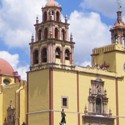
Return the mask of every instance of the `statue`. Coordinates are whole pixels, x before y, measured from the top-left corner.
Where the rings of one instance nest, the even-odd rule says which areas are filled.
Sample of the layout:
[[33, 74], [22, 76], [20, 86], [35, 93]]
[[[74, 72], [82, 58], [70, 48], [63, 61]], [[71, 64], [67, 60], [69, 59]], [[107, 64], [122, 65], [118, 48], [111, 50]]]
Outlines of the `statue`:
[[62, 109], [61, 116], [62, 117], [60, 125], [65, 125], [66, 123], [66, 118], [65, 120], [66, 115], [64, 111], [64, 109]]
[[7, 109], [7, 123], [12, 124], [13, 122], [13, 125], [15, 125], [15, 109], [12, 105], [12, 100], [10, 100], [10, 104], [8, 108]]

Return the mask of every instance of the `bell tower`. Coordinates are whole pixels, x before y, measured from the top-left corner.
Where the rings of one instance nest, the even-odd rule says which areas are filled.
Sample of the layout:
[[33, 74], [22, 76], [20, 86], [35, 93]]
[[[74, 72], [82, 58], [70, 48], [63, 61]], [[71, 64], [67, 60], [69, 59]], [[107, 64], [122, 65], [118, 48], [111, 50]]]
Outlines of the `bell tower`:
[[36, 18], [35, 31], [35, 40], [33, 35], [31, 41], [30, 45], [31, 65], [31, 70], [35, 70], [49, 67], [52, 66], [50, 67], [68, 68], [72, 68], [73, 66], [74, 47], [74, 43], [73, 41], [72, 34], [69, 39], [68, 29], [69, 31], [69, 25], [67, 21], [67, 17], [65, 17], [65, 22], [62, 22], [61, 17], [61, 13], [62, 9], [60, 5], [56, 2], [54, 0], [50, 0], [42, 10], [42, 23], [41, 21], [40, 23], [38, 18]]
[[100, 69], [109, 71], [114, 72], [120, 73], [123, 72], [124, 74], [125, 68], [125, 60], [124, 62], [125, 54], [125, 24], [123, 20], [122, 19], [122, 13], [121, 6], [117, 12], [117, 18], [115, 23], [111, 29], [110, 28], [111, 36], [111, 44], [98, 48], [93, 49], [92, 56], [92, 64], [94, 67], [98, 67]]
[[[35, 30], [35, 36], [32, 36], [30, 44], [30, 70], [27, 74], [28, 81], [27, 94], [27, 124], [30, 125], [41, 125], [41, 121], [43, 125], [54, 125], [55, 116], [54, 109], [56, 109], [55, 104], [54, 98], [56, 98], [55, 93], [54, 95], [56, 86], [58, 86], [60, 81], [57, 81], [62, 78], [56, 75], [56, 71], [61, 71], [62, 74], [65, 71], [69, 71], [75, 68], [74, 65], [74, 57], [73, 59], [74, 53], [74, 44], [72, 35], [69, 36], [68, 29], [69, 31], [69, 26], [67, 17], [65, 17], [64, 23], [61, 18], [62, 16], [61, 11], [62, 13], [62, 9], [61, 7], [57, 2], [53, 0], [49, 0], [49, 2], [42, 9], [42, 21], [40, 22], [37, 16], [37, 19], [36, 17]], [[61, 101], [63, 98], [60, 96]], [[63, 85], [64, 87], [65, 85], [65, 81]]]
[[125, 24], [122, 19], [122, 15], [121, 6], [120, 8], [117, 12], [117, 20], [113, 27], [110, 29], [111, 35], [111, 37], [112, 43], [116, 43], [117, 44], [118, 43], [124, 46], [122, 47], [125, 47]]

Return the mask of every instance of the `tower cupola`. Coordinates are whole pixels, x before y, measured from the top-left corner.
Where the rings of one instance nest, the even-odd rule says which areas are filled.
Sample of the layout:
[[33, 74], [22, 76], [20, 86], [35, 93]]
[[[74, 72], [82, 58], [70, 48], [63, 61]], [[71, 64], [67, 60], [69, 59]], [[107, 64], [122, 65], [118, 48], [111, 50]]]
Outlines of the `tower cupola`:
[[60, 6], [56, 1], [52, 0], [50, 0], [46, 5], [46, 7], [60, 7]]
[[125, 48], [125, 24], [123, 20], [122, 19], [122, 13], [121, 6], [120, 8], [117, 12], [117, 19], [114, 25], [110, 30], [111, 34], [112, 43], [114, 43], [117, 44], [115, 43], [123, 45]]

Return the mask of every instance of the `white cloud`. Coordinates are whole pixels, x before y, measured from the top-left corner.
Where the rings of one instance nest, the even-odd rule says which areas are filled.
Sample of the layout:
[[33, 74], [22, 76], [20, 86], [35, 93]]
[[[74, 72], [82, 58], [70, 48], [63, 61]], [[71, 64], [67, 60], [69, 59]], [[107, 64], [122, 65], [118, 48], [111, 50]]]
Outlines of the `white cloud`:
[[[30, 38], [31, 34], [34, 33], [34, 29], [33, 25], [35, 22], [36, 15], [40, 17], [40, 21], [42, 16], [41, 7], [44, 6], [47, 1], [47, 0], [18, 0], [2, 0], [2, 6], [0, 9], [0, 38], [10, 47], [23, 47], [21, 48], [29, 47], [28, 45]], [[74, 38], [75, 43], [76, 41], [75, 48], [75, 62], [77, 62], [82, 65], [84, 61], [86, 61], [90, 60], [90, 58], [91, 50], [96, 47], [99, 47], [103, 45], [110, 44], [110, 37], [109, 26], [102, 22], [99, 14], [94, 12], [87, 13], [76, 11], [75, 11], [71, 13], [70, 18], [70, 30], [73, 34]], [[114, 10], [113, 6], [117, 7], [115, 6], [116, 3], [112, 0], [108, 1], [100, 0], [89, 0], [84, 0], [81, 5], [85, 9], [87, 8], [95, 10], [102, 13], [106, 15], [112, 16], [112, 12], [113, 13], [115, 14], [113, 10]], [[21, 63], [19, 59], [19, 55], [18, 54], [15, 58], [10, 54], [14, 59], [12, 59], [17, 61], [13, 62], [12, 61], [12, 65], [21, 72], [24, 72], [25, 69], [29, 69], [27, 68], [28, 66], [27, 65], [23, 67], [23, 66], [19, 67], [18, 65]], [[21, 77], [22, 75], [24, 73], [21, 73]], [[19, 61], [16, 63], [14, 62]]]
[[81, 64], [83, 61], [87, 61], [90, 60], [90, 55], [93, 48], [102, 46], [111, 43], [110, 38], [109, 26], [102, 22], [99, 14], [97, 13], [92, 12], [90, 13], [86, 13], [75, 11], [71, 14], [70, 19], [70, 31], [73, 32], [74, 39], [75, 45], [75, 62], [77, 62]]
[[25, 72], [29, 71], [29, 65], [24, 65], [26, 66], [19, 66], [16, 68], [18, 72], [18, 73], [21, 77], [21, 79], [26, 80], [27, 80], [27, 73]]
[[0, 9], [0, 33], [1, 31], [0, 39], [2, 39], [5, 43], [7, 45], [10, 47], [22, 47], [27, 46], [28, 48], [28, 43], [31, 41], [29, 41], [32, 34], [33, 32], [34, 34], [34, 29], [33, 25], [35, 22], [35, 20], [36, 16], [40, 16], [41, 19], [42, 15], [41, 10], [42, 5], [43, 7], [47, 1], [48, 0], [20, 0], [2, 0], [1, 3], [2, 3], [2, 7]]
[[91, 62], [90, 61], [86, 61], [84, 62], [79, 65], [86, 67], [87, 66], [91, 66]]
[[[83, 3], [82, 1], [81, 5], [83, 9], [88, 9], [93, 10], [99, 12], [103, 13], [102, 14], [111, 18], [115, 18], [116, 17], [116, 13], [115, 13], [118, 9], [118, 7], [119, 3], [118, 5], [117, 0], [113, 1], [115, 0], [93, 0], [95, 1], [91, 0], [83, 0]], [[123, 13], [125, 9], [125, 1], [123, 0], [121, 0], [121, 2]]]
[[22, 77], [20, 78], [26, 80], [26, 73], [29, 69], [29, 65], [28, 64], [22, 65], [24, 66], [20, 65], [19, 55], [17, 54], [10, 54], [9, 52], [5, 51], [0, 51], [0, 58], [2, 58], [9, 62], [9, 63], [13, 68], [15, 71], [18, 71], [18, 74]]
[[14, 29], [16, 30], [8, 29], [6, 32], [6, 34], [4, 40], [5, 40], [7, 45], [10, 47], [22, 47], [27, 46], [30, 41], [28, 40], [30, 40], [31, 32], [28, 30]]
[[14, 69], [15, 69], [17, 65], [19, 62], [19, 55], [17, 54], [13, 54], [13, 55], [6, 51], [0, 51], [0, 58], [2, 58], [9, 62]]

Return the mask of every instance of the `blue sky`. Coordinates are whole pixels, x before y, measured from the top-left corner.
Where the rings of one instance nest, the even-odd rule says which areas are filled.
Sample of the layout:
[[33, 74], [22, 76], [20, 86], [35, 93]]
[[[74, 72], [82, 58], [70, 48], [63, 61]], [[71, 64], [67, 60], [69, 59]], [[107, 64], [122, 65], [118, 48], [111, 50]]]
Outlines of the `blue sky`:
[[[55, 0], [62, 6], [63, 10], [62, 12], [63, 16], [68, 15], [70, 26], [70, 34], [72, 31], [73, 35], [75, 44], [75, 64], [82, 65], [86, 65], [90, 64], [91, 59], [90, 55], [93, 48], [98, 47], [109, 44], [111, 43], [110, 38], [110, 34], [109, 30], [111, 26], [115, 23], [116, 19], [116, 12], [118, 9], [117, 1], [113, 0], [67, 0]], [[33, 26], [35, 22], [36, 16], [38, 16], [40, 21], [41, 21], [41, 7], [45, 6], [48, 0], [20, 0], [22, 1], [16, 0], [0, 0], [0, 57], [6, 59], [13, 66], [15, 70], [17, 70], [24, 80], [26, 77], [25, 71], [29, 70], [30, 63], [29, 48], [29, 44], [31, 37], [31, 35], [35, 33], [34, 30], [34, 26]], [[121, 0], [123, 8], [122, 7], [123, 13], [123, 19], [125, 19], [125, 1]]]

